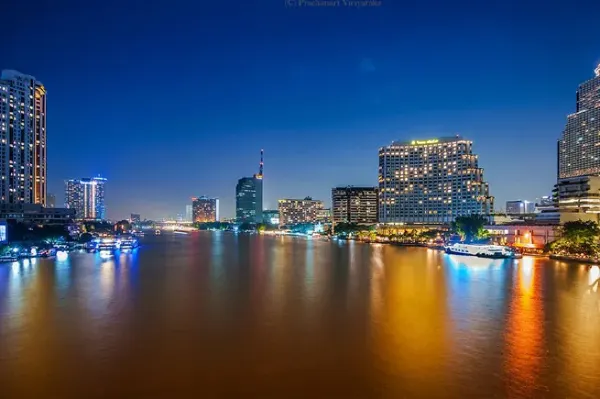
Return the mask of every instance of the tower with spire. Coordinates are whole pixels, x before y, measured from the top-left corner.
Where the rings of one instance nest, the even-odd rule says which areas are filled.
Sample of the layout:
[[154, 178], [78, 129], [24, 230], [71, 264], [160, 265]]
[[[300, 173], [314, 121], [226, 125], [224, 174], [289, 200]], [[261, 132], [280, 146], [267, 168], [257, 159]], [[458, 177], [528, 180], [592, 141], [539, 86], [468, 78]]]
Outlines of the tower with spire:
[[261, 148], [259, 171], [251, 177], [244, 177], [238, 180], [236, 188], [236, 219], [238, 223], [263, 223], [263, 184], [264, 152]]

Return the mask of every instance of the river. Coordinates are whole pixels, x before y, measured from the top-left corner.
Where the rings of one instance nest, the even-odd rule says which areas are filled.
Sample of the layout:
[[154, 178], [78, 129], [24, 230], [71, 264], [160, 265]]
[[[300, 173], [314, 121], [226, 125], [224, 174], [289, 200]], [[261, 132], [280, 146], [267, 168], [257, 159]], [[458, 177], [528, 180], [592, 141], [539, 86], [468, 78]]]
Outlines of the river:
[[56, 259], [33, 259], [0, 265], [0, 398], [211, 398], [215, 397], [334, 398], [442, 398], [495, 397], [600, 398], [600, 268], [596, 266], [528, 257], [518, 260], [493, 260], [450, 255], [431, 249], [212, 232], [144, 237], [140, 249], [104, 260], [99, 254], [75, 253]]

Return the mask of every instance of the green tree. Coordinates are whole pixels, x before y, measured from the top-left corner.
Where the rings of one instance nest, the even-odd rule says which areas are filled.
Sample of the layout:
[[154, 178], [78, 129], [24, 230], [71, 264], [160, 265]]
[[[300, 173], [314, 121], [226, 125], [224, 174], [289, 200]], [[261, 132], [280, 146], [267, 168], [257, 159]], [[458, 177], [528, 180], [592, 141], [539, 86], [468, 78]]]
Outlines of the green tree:
[[475, 240], [479, 240], [488, 237], [488, 232], [484, 228], [487, 221], [482, 215], [470, 215], [468, 216], [458, 216], [452, 224], [452, 230], [461, 236], [461, 239], [467, 242], [471, 242]]
[[549, 245], [551, 252], [571, 254], [582, 254], [588, 256], [598, 256], [600, 253], [600, 228], [596, 222], [592, 221], [572, 221], [564, 224], [559, 230], [560, 238]]

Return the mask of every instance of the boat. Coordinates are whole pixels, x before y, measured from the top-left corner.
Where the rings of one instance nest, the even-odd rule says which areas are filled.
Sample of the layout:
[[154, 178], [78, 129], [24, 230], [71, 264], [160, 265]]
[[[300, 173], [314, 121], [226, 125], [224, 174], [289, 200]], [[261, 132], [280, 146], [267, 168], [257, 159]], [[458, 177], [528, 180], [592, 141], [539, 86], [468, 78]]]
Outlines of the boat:
[[513, 259], [522, 257], [521, 254], [506, 246], [492, 245], [469, 244], [459, 243], [455, 243], [444, 247], [446, 253], [451, 254], [470, 256], [475, 256], [485, 258], [502, 259], [509, 258]]
[[161, 234], [161, 230], [160, 229], [156, 229], [155, 231], [155, 235], [160, 235]]

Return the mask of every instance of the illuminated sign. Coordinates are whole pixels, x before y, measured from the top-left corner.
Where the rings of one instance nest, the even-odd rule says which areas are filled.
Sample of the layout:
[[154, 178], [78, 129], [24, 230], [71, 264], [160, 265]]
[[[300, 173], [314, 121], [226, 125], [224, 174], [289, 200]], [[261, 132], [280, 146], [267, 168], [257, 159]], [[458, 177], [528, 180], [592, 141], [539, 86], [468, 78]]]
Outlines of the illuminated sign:
[[439, 140], [437, 139], [429, 139], [431, 140], [418, 141], [420, 140], [415, 140], [411, 142], [411, 145], [418, 145], [435, 144], [439, 142]]

